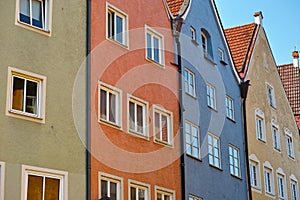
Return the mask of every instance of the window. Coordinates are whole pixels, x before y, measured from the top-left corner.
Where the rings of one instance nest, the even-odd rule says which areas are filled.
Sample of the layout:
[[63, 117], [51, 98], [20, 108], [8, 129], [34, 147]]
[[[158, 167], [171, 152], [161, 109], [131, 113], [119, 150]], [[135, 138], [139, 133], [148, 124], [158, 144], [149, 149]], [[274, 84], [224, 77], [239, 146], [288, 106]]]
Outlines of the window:
[[40, 122], [44, 122], [45, 114], [45, 105], [46, 83], [46, 77], [39, 75], [27, 72], [13, 68], [8, 68], [9, 78], [9, 85], [8, 94], [9, 96], [8, 115], [12, 115], [16, 116], [15, 113], [19, 116], [29, 117], [34, 120], [36, 120]]
[[111, 175], [99, 172], [99, 199], [105, 197], [110, 197], [111, 200], [120, 200], [122, 199], [122, 195], [121, 193], [122, 189], [122, 185], [123, 181], [121, 178]]
[[255, 161], [251, 160], [250, 161], [250, 176], [251, 186], [255, 188], [259, 188], [260, 186], [259, 182], [260, 178], [260, 176], [259, 163]]
[[66, 172], [54, 170], [28, 166], [23, 165], [22, 168], [23, 174], [22, 178], [23, 182], [22, 186], [24, 189], [24, 199], [30, 200], [32, 199], [41, 200], [50, 199], [54, 199], [59, 200], [68, 199], [67, 191], [68, 191], [67, 185], [68, 173]]
[[154, 199], [159, 200], [173, 200], [177, 199], [175, 197], [175, 193], [174, 191], [159, 187], [155, 186], [155, 190], [156, 198]]
[[220, 152], [220, 148], [219, 139], [217, 136], [210, 134], [208, 134], [208, 148], [209, 160], [209, 164], [214, 166], [218, 168], [221, 168]]
[[291, 197], [292, 200], [299, 200], [299, 195], [298, 190], [299, 192], [298, 188], [298, 184], [295, 178], [292, 178], [290, 181]]
[[25, 24], [38, 29], [49, 32], [50, 30], [50, 26], [51, 18], [50, 20], [51, 11], [50, 7], [51, 9], [52, 0], [17, 0], [17, 9], [18, 15], [17, 20], [19, 24]]
[[255, 111], [256, 115], [256, 135], [258, 139], [265, 142], [266, 141], [265, 126], [264, 119], [264, 115], [262, 111], [258, 109]]
[[230, 119], [234, 120], [234, 108], [233, 99], [228, 96], [226, 96], [226, 116]]
[[272, 129], [273, 145], [274, 149], [278, 150], [279, 152], [281, 148], [280, 147], [280, 137], [278, 129], [278, 127], [274, 125], [272, 125]]
[[229, 161], [230, 169], [230, 173], [235, 176], [240, 177], [240, 160], [239, 149], [235, 147], [230, 145], [229, 148]]
[[200, 143], [199, 128], [195, 125], [189, 122], [185, 122], [185, 128], [186, 152], [187, 154], [197, 158], [200, 158]]
[[129, 130], [130, 132], [137, 133], [143, 136], [147, 136], [148, 135], [147, 130], [147, 112], [148, 104], [145, 102], [135, 97], [129, 97], [128, 104], [128, 110]]
[[191, 96], [195, 96], [195, 80], [194, 73], [193, 73], [187, 69], [184, 69], [184, 79], [185, 83], [184, 84], [185, 88], [185, 92], [191, 95]]
[[264, 164], [264, 176], [265, 192], [267, 194], [274, 195], [274, 184], [273, 171], [271, 166], [269, 162], [267, 160]]
[[285, 134], [286, 140], [287, 152], [290, 158], [294, 158], [295, 154], [294, 156], [294, 148], [292, 134], [286, 127], [285, 130]]
[[164, 143], [170, 145], [172, 145], [173, 136], [172, 125], [173, 127], [172, 117], [172, 113], [171, 113], [156, 106], [154, 108], [154, 121], [155, 139], [156, 141]]
[[267, 88], [268, 100], [271, 107], [276, 108], [275, 99], [274, 90], [272, 86], [268, 84], [267, 83]]
[[4, 200], [4, 178], [5, 172], [4, 167], [5, 169], [5, 164], [4, 162], [0, 162], [0, 200]]
[[107, 38], [109, 38], [123, 45], [127, 45], [127, 15], [116, 8], [110, 5], [107, 5]]
[[224, 63], [224, 53], [223, 49], [219, 48], [218, 49], [219, 57], [220, 61], [223, 61]]
[[120, 119], [121, 113], [120, 115], [121, 109], [121, 91], [107, 84], [101, 82], [100, 81], [98, 85], [99, 91], [99, 119], [101, 121], [107, 122], [114, 125], [120, 126]]
[[213, 59], [213, 54], [212, 50], [211, 39], [210, 35], [205, 29], [201, 29], [201, 36], [202, 42], [202, 46], [204, 53], [204, 55], [206, 58]]
[[163, 36], [154, 30], [149, 27], [146, 27], [146, 51], [147, 59], [149, 59], [161, 65], [163, 65], [164, 61], [163, 56]]
[[207, 91], [207, 104], [210, 108], [215, 109], [216, 109], [216, 100], [215, 93], [215, 89], [212, 85], [208, 84], [207, 85], [206, 87]]
[[202, 198], [191, 195], [190, 194], [188, 200], [202, 200]]
[[286, 187], [285, 176], [283, 174], [279, 173], [277, 173], [277, 177], [278, 191], [278, 197], [281, 199], [286, 199]]
[[197, 37], [195, 28], [191, 26], [190, 29], [192, 42], [193, 41], [197, 42], [196, 41]]
[[130, 200], [150, 200], [149, 195], [149, 190], [150, 186], [142, 183], [131, 181], [129, 183], [130, 191], [129, 189]]

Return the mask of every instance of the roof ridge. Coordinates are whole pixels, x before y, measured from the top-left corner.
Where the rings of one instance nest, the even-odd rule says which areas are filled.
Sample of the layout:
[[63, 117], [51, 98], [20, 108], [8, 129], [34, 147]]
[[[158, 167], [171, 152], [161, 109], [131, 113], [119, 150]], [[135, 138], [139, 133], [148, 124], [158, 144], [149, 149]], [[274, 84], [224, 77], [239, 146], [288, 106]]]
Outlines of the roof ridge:
[[251, 22], [251, 23], [240, 25], [233, 26], [231, 27], [225, 28], [225, 30], [230, 29], [242, 27], [250, 25], [254, 25], [255, 23], [256, 22]]

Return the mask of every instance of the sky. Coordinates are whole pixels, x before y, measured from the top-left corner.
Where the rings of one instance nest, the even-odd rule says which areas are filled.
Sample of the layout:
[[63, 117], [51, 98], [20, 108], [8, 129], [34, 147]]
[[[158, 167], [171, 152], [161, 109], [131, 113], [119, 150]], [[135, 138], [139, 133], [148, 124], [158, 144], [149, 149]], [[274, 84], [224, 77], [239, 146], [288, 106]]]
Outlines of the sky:
[[275, 61], [277, 65], [292, 63], [292, 53], [295, 49], [300, 51], [300, 0], [215, 0], [216, 5], [224, 28], [230, 28], [230, 27], [242, 25], [254, 22], [254, 18], [253, 14], [258, 11], [261, 11], [263, 15], [263, 24]]

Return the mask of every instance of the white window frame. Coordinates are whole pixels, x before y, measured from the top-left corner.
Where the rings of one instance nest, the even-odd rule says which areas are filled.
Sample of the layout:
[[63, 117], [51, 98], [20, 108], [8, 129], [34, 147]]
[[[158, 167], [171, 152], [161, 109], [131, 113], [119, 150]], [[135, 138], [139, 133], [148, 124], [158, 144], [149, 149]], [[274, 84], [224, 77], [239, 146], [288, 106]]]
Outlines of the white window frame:
[[0, 161], [0, 200], [4, 200], [4, 190], [5, 186], [4, 188], [5, 174], [5, 163]]
[[205, 55], [209, 54], [208, 53], [207, 49], [208, 47], [208, 42], [206, 34], [202, 31], [201, 34], [201, 44]]
[[216, 88], [210, 84], [208, 82], [206, 85], [206, 89], [207, 103], [208, 107], [213, 109], [216, 110]]
[[[260, 166], [260, 162], [254, 154], [251, 154], [249, 157], [249, 165], [251, 166], [249, 166], [251, 186], [254, 191], [260, 191], [261, 189], [261, 183]], [[255, 167], [256, 171], [255, 177], [254, 178], [253, 166]], [[255, 186], [254, 182], [256, 178], [256, 184]]]
[[[274, 196], [275, 195], [274, 178], [274, 174], [273, 169], [269, 162], [267, 160], [263, 165], [263, 170], [264, 184], [265, 194], [268, 195]], [[265, 175], [268, 173], [269, 173], [269, 177]], [[269, 180], [266, 179], [269, 178]], [[270, 192], [269, 190], [270, 188]]]
[[[292, 174], [290, 177], [290, 188], [291, 196], [291, 200], [299, 200], [299, 190], [298, 181], [295, 176], [295, 175]], [[296, 189], [297, 190], [293, 191], [292, 184], [294, 184]], [[294, 192], [296, 192], [296, 196], [294, 196]]]
[[[287, 192], [286, 185], [286, 180], [285, 175], [282, 169], [280, 168], [276, 170], [277, 180], [278, 197], [280, 200], [284, 200], [287, 199], [287, 195], [286, 190]], [[280, 183], [280, 178], [283, 181], [281, 182]]]
[[[122, 114], [122, 91], [119, 89], [106, 83], [99, 81], [98, 82], [98, 121], [101, 122], [106, 123], [110, 125], [112, 125], [116, 127], [121, 128], [121, 124], [122, 120], [121, 118]], [[105, 91], [114, 95], [115, 95], [116, 101], [116, 105], [115, 112], [116, 110], [115, 122], [109, 120], [109, 108], [110, 104], [106, 104], [106, 119], [102, 118], [101, 117], [101, 89]], [[106, 103], [110, 101], [106, 100]]]
[[234, 116], [235, 116], [234, 113], [234, 102], [233, 98], [232, 98], [228, 96], [226, 96], [226, 101], [225, 99], [226, 103], [226, 115], [229, 119], [233, 120], [235, 119]]
[[270, 106], [274, 108], [276, 108], [275, 92], [273, 86], [272, 86], [268, 83], [266, 83], [267, 91], [268, 101]]
[[33, 166], [23, 165], [22, 166], [22, 200], [27, 200], [28, 180], [28, 175], [32, 175], [36, 176], [47, 177], [58, 179], [60, 180], [60, 185], [59, 200], [63, 200], [68, 199], [68, 172], [51, 169], [42, 168]]
[[[146, 59], [160, 65], [160, 66], [164, 67], [164, 36], [157, 31], [150, 27], [146, 25], [145, 26], [145, 55]], [[159, 39], [158, 40], [158, 46], [159, 44], [158, 51], [158, 56], [159, 56], [158, 60], [155, 60], [154, 55], [153, 38]], [[151, 35], [151, 57], [148, 57], [148, 41], [147, 36], [148, 34]]]
[[[153, 105], [153, 123], [154, 141], [156, 142], [168, 145], [169, 146], [173, 146], [173, 113], [156, 105]], [[161, 116], [163, 115], [167, 117], [167, 129], [168, 127], [167, 134], [168, 140], [167, 142], [162, 140], [162, 128], [160, 125], [160, 134], [158, 139], [156, 132], [155, 131], [155, 113], [158, 113], [161, 120]]]
[[[220, 142], [220, 138], [215, 135], [211, 133], [208, 133], [207, 137], [208, 151], [208, 155], [209, 165], [213, 166], [217, 168], [221, 169], [221, 159]], [[209, 143], [209, 138], [210, 136], [212, 140], [212, 144]], [[218, 155], [215, 154], [215, 149], [219, 150], [218, 151]], [[215, 144], [215, 141], [217, 141], [217, 146], [213, 145]], [[219, 165], [217, 165], [216, 160], [217, 159], [219, 163]], [[211, 146], [212, 152], [209, 151], [209, 150]], [[211, 159], [212, 157], [212, 161], [211, 163]]]
[[[51, 35], [52, 17], [52, 6], [53, 0], [35, 0], [41, 2], [45, 5], [43, 6], [42, 7], [43, 16], [42, 21], [43, 27], [41, 28], [33, 25], [32, 22], [32, 6], [29, 7], [31, 8], [29, 12], [30, 12], [30, 23], [22, 22], [20, 18], [20, 14], [21, 10], [20, 4], [21, 0], [16, 0], [16, 11], [15, 24], [17, 25], [25, 28], [31, 30], [50, 36]], [[33, 0], [29, 0], [30, 4], [31, 5]], [[45, 11], [44, 9], [45, 7]]]
[[[136, 134], [147, 138], [149, 137], [148, 130], [148, 117], [147, 119], [148, 113], [148, 109], [149, 105], [148, 102], [128, 94], [127, 97], [128, 106], [127, 104], [128, 116], [128, 132]], [[143, 123], [142, 132], [139, 132], [137, 129], [137, 105], [141, 106], [142, 108], [142, 114], [143, 120], [142, 118]], [[134, 115], [135, 119], [134, 124], [134, 129], [131, 129], [130, 126], [130, 103], [131, 101], [134, 105]]]
[[[240, 178], [241, 176], [240, 159], [240, 152], [239, 148], [236, 147], [232, 145], [229, 145], [229, 164], [230, 174], [232, 175]], [[234, 151], [237, 151], [237, 158], [234, 154]], [[237, 166], [236, 163], [236, 159], [237, 161]], [[237, 175], [236, 172], [236, 168], [237, 170]], [[231, 148], [231, 152], [230, 150]]]
[[155, 200], [157, 200], [157, 194], [159, 193], [163, 195], [162, 200], [165, 200], [164, 196], [166, 195], [170, 196], [170, 200], [175, 200], [176, 198], [175, 191], [173, 190], [168, 189], [163, 187], [157, 186], [155, 184]]
[[[195, 85], [195, 74], [193, 72], [186, 68], [184, 68], [184, 75], [183, 73], [184, 83], [185, 93], [186, 93], [194, 97], [196, 96], [195, 90], [196, 92]], [[185, 77], [185, 74], [187, 74], [187, 77]], [[191, 88], [192, 86], [192, 90]]]
[[[101, 195], [101, 180], [104, 180], [110, 182], [116, 183], [117, 187], [117, 199], [115, 200], [123, 200], [123, 178], [117, 176], [102, 172], [98, 172], [98, 199], [102, 198]], [[108, 196], [109, 198], [109, 195]]]
[[220, 61], [221, 61], [225, 62], [224, 57], [224, 50], [219, 47], [218, 50]]
[[[6, 115], [19, 118], [37, 122], [41, 123], [45, 123], [45, 114], [46, 92], [46, 86], [47, 78], [44, 76], [22, 70], [16, 68], [8, 67], [7, 93], [6, 114]], [[26, 80], [29, 80], [37, 83], [36, 112], [35, 114], [24, 111], [17, 110], [12, 108], [13, 94], [13, 78], [16, 77]], [[23, 100], [23, 104], [25, 102], [24, 98]]]
[[[120, 44], [125, 47], [128, 47], [128, 38], [129, 40], [128, 33], [128, 15], [124, 12], [116, 7], [108, 3], [106, 3], [106, 38], [117, 43], [118, 44]], [[122, 41], [120, 41], [117, 39], [116, 28], [116, 17], [122, 18], [123, 22], [122, 27], [122, 33], [121, 38], [122, 36]], [[110, 13], [114, 13], [114, 23], [113, 28], [110, 24], [110, 28], [115, 30], [108, 30], [109, 24], [110, 23], [108, 15]], [[109, 32], [110, 32], [114, 31], [114, 35], [109, 36]]]
[[189, 195], [188, 200], [204, 200], [202, 198], [192, 195]]
[[281, 151], [280, 136], [278, 123], [274, 120], [272, 120], [271, 125], [271, 130], [273, 142], [273, 148], [276, 150], [280, 152]]
[[[129, 179], [128, 182], [128, 199], [131, 200], [131, 187], [138, 188], [136, 189], [141, 189], [145, 190], [145, 195], [146, 195], [144, 199], [147, 200], [151, 200], [150, 187], [150, 185], [148, 184], [133, 180]], [[137, 194], [137, 199], [135, 200], [139, 200], [138, 196]]]
[[191, 38], [192, 41], [196, 42], [197, 40], [197, 34], [196, 29], [192, 26], [190, 26]]
[[294, 145], [292, 132], [287, 128], [284, 128], [285, 136], [286, 147], [287, 153], [290, 158], [294, 159], [295, 157]]
[[[193, 157], [195, 157], [199, 159], [201, 159], [200, 156], [201, 155], [200, 150], [200, 136], [199, 127], [196, 125], [188, 121], [185, 121], [185, 150], [187, 154]], [[196, 135], [197, 141], [196, 146], [193, 145], [195, 145], [194, 141], [195, 137], [192, 132], [192, 128], [195, 128], [197, 131], [197, 137]], [[198, 155], [194, 155], [194, 149], [197, 149], [198, 153]], [[187, 131], [187, 127], [189, 127], [189, 134]], [[190, 142], [187, 141], [187, 138], [189, 137]], [[190, 150], [188, 150], [189, 148]], [[190, 153], [188, 152], [190, 151]]]
[[[261, 141], [266, 142], [266, 136], [265, 121], [264, 114], [260, 109], [256, 109], [255, 112], [255, 116], [256, 132], [256, 138]], [[258, 131], [258, 127], [257, 120], [261, 120], [261, 135], [260, 132]]]

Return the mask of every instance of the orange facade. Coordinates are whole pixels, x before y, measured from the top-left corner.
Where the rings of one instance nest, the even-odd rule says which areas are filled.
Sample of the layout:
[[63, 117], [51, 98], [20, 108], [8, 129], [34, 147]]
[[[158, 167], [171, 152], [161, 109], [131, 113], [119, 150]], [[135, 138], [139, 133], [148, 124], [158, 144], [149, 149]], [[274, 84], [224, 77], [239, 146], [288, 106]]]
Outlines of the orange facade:
[[169, 199], [180, 199], [180, 163], [179, 130], [178, 71], [177, 66], [173, 65], [174, 60], [171, 24], [162, 0], [154, 0], [150, 2], [146, 0], [134, 0], [125, 2], [120, 0], [111, 0], [109, 1], [91, 1], [91, 8], [91, 87], [91, 196], [92, 200], [100, 199], [106, 194], [113, 199]]

